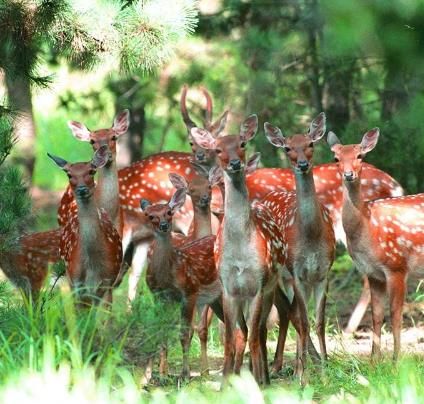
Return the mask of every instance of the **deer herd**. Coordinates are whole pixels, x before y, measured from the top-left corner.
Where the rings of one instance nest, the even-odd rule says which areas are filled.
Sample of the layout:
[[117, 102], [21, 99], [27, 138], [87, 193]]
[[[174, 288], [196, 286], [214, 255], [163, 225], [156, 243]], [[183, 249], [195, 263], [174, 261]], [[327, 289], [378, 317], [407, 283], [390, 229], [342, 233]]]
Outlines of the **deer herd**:
[[[275, 372], [281, 370], [288, 325], [292, 323], [297, 333], [296, 374], [302, 381], [308, 354], [315, 363], [326, 362], [325, 313], [329, 271], [334, 261], [336, 241], [344, 243], [356, 266], [365, 279], [362, 302], [355, 310], [352, 328], [357, 326], [367, 306], [370, 291], [373, 327], [372, 356], [379, 356], [386, 289], [389, 299], [394, 341], [394, 359], [399, 356], [403, 306], [408, 276], [415, 274], [424, 266], [424, 194], [404, 196], [401, 186], [387, 174], [362, 160], [376, 147], [380, 135], [377, 127], [366, 132], [359, 144], [343, 145], [333, 132], [328, 133], [327, 140], [336, 162], [313, 166], [314, 146], [326, 135], [326, 117], [322, 112], [311, 123], [305, 134], [285, 136], [278, 127], [265, 122], [264, 134], [272, 145], [283, 150], [291, 168], [258, 168], [259, 153], [247, 156], [247, 146], [258, 133], [258, 117], [252, 114], [245, 120], [236, 134], [225, 134], [227, 111], [213, 122], [212, 99], [205, 88], [206, 108], [204, 123], [199, 127], [190, 117], [186, 106], [187, 86], [183, 87], [181, 98], [181, 111], [193, 153], [165, 152], [152, 155], [119, 171], [116, 165], [117, 139], [127, 132], [130, 117], [127, 110], [117, 115], [111, 128], [92, 131], [81, 123], [70, 121], [69, 126], [75, 138], [90, 143], [94, 153], [90, 162], [70, 163], [60, 157], [48, 155], [69, 178], [69, 185], [60, 202], [58, 213], [59, 228], [44, 232], [25, 235], [18, 240], [18, 250], [0, 257], [2, 269], [17, 286], [36, 298], [47, 276], [49, 263], [64, 259], [67, 278], [85, 305], [112, 301], [112, 291], [128, 270], [130, 302], [135, 298], [138, 282], [146, 266], [146, 283], [158, 299], [181, 302], [181, 340], [183, 356], [182, 376], [189, 377], [189, 350], [196, 311], [200, 314], [197, 328], [201, 342], [201, 371], [208, 372], [206, 341], [212, 312], [225, 324], [223, 377], [240, 372], [247, 342], [250, 350], [250, 368], [258, 384], [270, 383], [267, 354], [267, 319], [274, 304], [279, 314], [279, 338], [272, 367]], [[316, 332], [319, 345], [319, 354], [311, 340], [307, 306], [312, 294], [314, 301]], [[166, 342], [162, 347], [160, 372], [166, 372]]]

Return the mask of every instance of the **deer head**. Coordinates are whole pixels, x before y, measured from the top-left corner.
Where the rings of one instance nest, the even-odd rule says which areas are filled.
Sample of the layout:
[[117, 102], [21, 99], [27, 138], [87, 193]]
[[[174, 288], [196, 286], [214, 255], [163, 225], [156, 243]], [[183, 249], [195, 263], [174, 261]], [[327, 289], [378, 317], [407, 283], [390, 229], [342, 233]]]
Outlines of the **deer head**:
[[198, 174], [189, 182], [182, 176], [178, 174], [172, 173], [169, 174], [169, 179], [176, 189], [183, 189], [191, 198], [193, 206], [198, 208], [204, 210], [208, 209], [210, 205], [212, 194], [212, 187], [209, 181], [209, 171], [202, 166], [192, 163], [192, 165], [195, 169]]
[[[185, 85], [182, 90], [180, 103], [182, 116], [187, 129], [190, 144], [195, 160], [199, 163], [211, 166], [215, 163], [215, 154], [210, 150], [203, 148], [199, 145], [196, 142], [191, 134], [191, 129], [197, 127], [196, 123], [191, 119], [188, 113], [186, 103], [186, 97], [188, 89], [188, 85]], [[205, 118], [203, 121], [203, 127], [211, 133], [214, 137], [218, 137], [220, 133], [224, 130], [227, 121], [228, 111], [225, 111], [220, 118], [213, 122], [212, 121], [213, 110], [211, 97], [209, 93], [205, 88], [200, 88], [205, 97], [206, 101], [206, 109]]]
[[71, 130], [74, 137], [82, 141], [90, 142], [94, 151], [98, 150], [101, 146], [108, 146], [109, 150], [108, 163], [110, 163], [115, 159], [116, 153], [116, 144], [118, 137], [119, 137], [127, 132], [130, 123], [129, 116], [129, 110], [124, 110], [115, 117], [112, 127], [109, 129], [102, 129], [94, 131], [90, 131], [84, 124], [74, 121], [69, 121], [68, 125]]
[[314, 148], [314, 143], [321, 139], [324, 136], [326, 128], [326, 118], [324, 113], [320, 113], [311, 123], [307, 135], [297, 134], [290, 137], [284, 137], [281, 131], [278, 127], [274, 126], [267, 122], [264, 125], [265, 133], [270, 143], [277, 147], [282, 148], [285, 152], [292, 166], [296, 172], [303, 173], [308, 173], [312, 165], [312, 160]]
[[342, 145], [339, 139], [333, 132], [329, 132], [327, 139], [327, 141], [331, 148], [335, 156], [335, 160], [338, 164], [339, 171], [345, 181], [352, 182], [358, 180], [361, 172], [363, 159], [367, 153], [374, 149], [378, 141], [379, 135], [379, 128], [374, 128], [364, 134], [360, 144]]
[[95, 187], [94, 176], [97, 170], [98, 169], [106, 165], [108, 161], [108, 146], [102, 146], [95, 152], [91, 161], [89, 162], [69, 163], [65, 160], [59, 157], [47, 153], [50, 158], [55, 162], [58, 167], [65, 171], [69, 179], [69, 183], [76, 199], [81, 201], [88, 200], [92, 195]]
[[172, 218], [176, 211], [177, 211], [184, 205], [186, 197], [186, 193], [185, 189], [177, 189], [170, 201], [166, 204], [151, 204], [147, 199], [141, 199], [140, 206], [145, 215], [149, 220], [156, 234], [162, 234], [171, 232], [172, 228]]
[[258, 119], [256, 115], [250, 115], [241, 126], [239, 135], [232, 135], [216, 138], [206, 129], [196, 128], [191, 129], [191, 133], [197, 144], [206, 149], [213, 150], [216, 154], [220, 168], [231, 175], [234, 175], [243, 172], [244, 174], [245, 164], [245, 147], [248, 142], [253, 139], [257, 131], [258, 125]]

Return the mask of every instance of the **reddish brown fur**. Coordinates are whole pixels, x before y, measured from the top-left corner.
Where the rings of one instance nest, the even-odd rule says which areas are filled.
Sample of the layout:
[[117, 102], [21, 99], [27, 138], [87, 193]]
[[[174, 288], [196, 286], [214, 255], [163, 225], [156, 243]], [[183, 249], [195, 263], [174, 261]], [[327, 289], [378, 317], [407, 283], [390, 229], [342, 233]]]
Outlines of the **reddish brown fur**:
[[[215, 261], [220, 273], [224, 291], [225, 343], [224, 366], [224, 375], [227, 376], [239, 367], [235, 352], [236, 321], [245, 302], [250, 305], [250, 333], [249, 342], [254, 377], [260, 383], [269, 383], [266, 348], [266, 319], [270, 310], [277, 277], [277, 267], [285, 263], [286, 243], [268, 210], [264, 205], [257, 203], [250, 205], [245, 184], [245, 144], [255, 135], [257, 128], [257, 116], [251, 116], [242, 125], [240, 135], [220, 137], [216, 139], [207, 131], [196, 128], [192, 130], [192, 135], [199, 146], [215, 151], [220, 166], [224, 172], [225, 190], [225, 215], [219, 230], [215, 247]], [[243, 243], [243, 252], [238, 244]]]
[[189, 377], [190, 373], [188, 361], [188, 355], [192, 332], [192, 325], [194, 312], [199, 296], [201, 296], [202, 304], [209, 303], [218, 311], [218, 315], [222, 318], [219, 300], [221, 293], [219, 274], [215, 266], [213, 252], [215, 237], [209, 236], [190, 242], [186, 238], [180, 237], [177, 241], [171, 232], [172, 228], [172, 216], [184, 202], [185, 189], [179, 188], [169, 204], [160, 204], [150, 205], [142, 200], [142, 206], [155, 232], [155, 239], [150, 247], [148, 256], [149, 262], [146, 277], [149, 288], [154, 292], [162, 292], [164, 296], [183, 303], [181, 330], [181, 341], [183, 349], [183, 377]]
[[61, 229], [55, 229], [47, 231], [34, 233], [21, 236], [17, 241], [17, 249], [13, 249], [8, 252], [3, 252], [0, 261], [1, 266], [6, 275], [20, 288], [27, 294], [31, 293], [32, 297], [36, 298], [43, 285], [48, 274], [48, 264], [57, 262], [60, 258], [59, 247], [61, 236]]
[[[111, 289], [120, 271], [122, 262], [122, 251], [121, 240], [117, 231], [110, 220], [105, 210], [97, 208], [93, 196], [95, 189], [94, 176], [96, 169], [106, 164], [107, 159], [106, 155], [107, 147], [105, 146], [96, 152], [91, 162], [70, 164], [53, 157], [55, 161], [68, 175], [71, 189], [74, 194], [84, 190], [85, 195], [76, 200], [78, 208], [76, 213], [68, 217], [62, 232], [60, 247], [60, 255], [65, 262], [68, 279], [73, 287], [87, 287], [89, 296], [105, 297], [111, 302]], [[81, 230], [84, 225], [86, 230]]]
[[[301, 331], [302, 321], [308, 331], [307, 304], [313, 289], [315, 301], [317, 332], [323, 359], [327, 356], [325, 340], [325, 308], [327, 284], [327, 276], [333, 261], [335, 252], [335, 238], [332, 224], [328, 210], [320, 203], [317, 197], [312, 170], [312, 160], [315, 142], [319, 141], [325, 133], [325, 116], [323, 112], [312, 121], [308, 134], [284, 137], [278, 128], [266, 123], [265, 132], [270, 142], [274, 145], [284, 149], [295, 175], [297, 192], [275, 191], [271, 192], [261, 200], [271, 211], [280, 229], [286, 236], [288, 247], [288, 255], [286, 263], [286, 267], [294, 279], [294, 287], [297, 318], [293, 312], [289, 314], [297, 329]], [[274, 367], [276, 371], [281, 370], [284, 340], [287, 331], [288, 321], [280, 323], [280, 336], [275, 358]], [[297, 370], [300, 376], [303, 372], [308, 336], [301, 332], [300, 336], [301, 360]], [[287, 318], [280, 307], [280, 317]], [[303, 314], [307, 318], [300, 318]]]
[[365, 134], [360, 144], [343, 146], [334, 134], [330, 133], [328, 139], [337, 160], [340, 172], [344, 179], [343, 225], [347, 236], [348, 249], [358, 269], [363, 273], [368, 276], [371, 290], [371, 301], [374, 333], [373, 337], [372, 354], [377, 357], [380, 353], [381, 337], [381, 328], [384, 316], [383, 298], [387, 289], [389, 295], [394, 341], [394, 358], [397, 359], [400, 349], [400, 338], [402, 319], [402, 311], [406, 290], [406, 277], [424, 266], [424, 194], [412, 195], [394, 198], [389, 198], [371, 202], [365, 202], [361, 195], [361, 185], [360, 181], [363, 165], [362, 160], [365, 155], [374, 148], [377, 142], [379, 133], [378, 129], [373, 129]]

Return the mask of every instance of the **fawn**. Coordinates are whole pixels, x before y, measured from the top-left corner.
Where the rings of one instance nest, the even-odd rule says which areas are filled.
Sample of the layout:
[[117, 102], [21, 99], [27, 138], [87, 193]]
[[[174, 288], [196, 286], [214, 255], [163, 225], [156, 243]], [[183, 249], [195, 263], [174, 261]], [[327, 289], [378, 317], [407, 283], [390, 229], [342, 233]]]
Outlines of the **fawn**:
[[424, 266], [424, 212], [424, 194], [413, 195], [383, 199], [369, 202], [364, 201], [361, 191], [361, 179], [364, 156], [376, 147], [379, 136], [379, 128], [374, 128], [364, 134], [360, 144], [343, 145], [334, 133], [330, 132], [327, 139], [338, 165], [339, 171], [343, 178], [343, 199], [342, 220], [347, 239], [348, 250], [358, 269], [368, 277], [371, 293], [371, 302], [373, 325], [372, 357], [380, 356], [381, 336], [381, 329], [384, 317], [384, 296], [387, 290], [389, 296], [394, 342], [393, 356], [396, 361], [400, 351], [400, 339], [402, 320], [402, 312], [406, 289], [406, 278]]
[[286, 256], [286, 242], [275, 223], [268, 209], [260, 203], [250, 204], [245, 181], [245, 145], [256, 135], [258, 123], [257, 116], [253, 114], [243, 122], [239, 134], [215, 138], [208, 130], [193, 127], [191, 133], [196, 143], [201, 147], [215, 152], [219, 165], [223, 172], [225, 187], [224, 217], [219, 230], [215, 247], [215, 261], [220, 274], [223, 287], [223, 301], [225, 324], [224, 376], [228, 375], [239, 368], [235, 355], [236, 351], [235, 336], [236, 327], [242, 327], [240, 314], [247, 304], [249, 308], [249, 343], [254, 377], [260, 383], [269, 383], [266, 346], [266, 321], [270, 310], [277, 281], [277, 270], [284, 265]]
[[[312, 168], [312, 161], [315, 143], [325, 135], [325, 116], [322, 112], [312, 122], [306, 135], [297, 134], [290, 137], [284, 137], [280, 129], [268, 123], [264, 125], [266, 135], [271, 144], [284, 150], [291, 165], [294, 173], [296, 188], [296, 192], [272, 191], [260, 201], [271, 210], [277, 223], [286, 236], [288, 247], [288, 257], [286, 261], [286, 266], [300, 292], [296, 303], [306, 309], [306, 305], [313, 290], [315, 301], [316, 327], [322, 358], [326, 360], [327, 356], [325, 337], [325, 307], [328, 282], [327, 277], [335, 256], [335, 237], [329, 211], [319, 201], [316, 192]], [[278, 344], [273, 367], [276, 372], [282, 368], [282, 358], [288, 323], [287, 315], [283, 315], [284, 321], [280, 321], [280, 331]]]
[[80, 291], [84, 301], [104, 297], [106, 301], [111, 302], [112, 298], [112, 287], [120, 271], [122, 262], [122, 253], [121, 240], [106, 211], [98, 208], [94, 197], [95, 189], [94, 175], [98, 169], [106, 165], [109, 159], [109, 148], [104, 145], [95, 152], [90, 162], [76, 163], [72, 164], [61, 158], [48, 154], [58, 167], [65, 171], [69, 179], [69, 183], [77, 205], [77, 213], [69, 217], [61, 233], [60, 254], [66, 265], [66, 273], [73, 288], [84, 288], [85, 290]]

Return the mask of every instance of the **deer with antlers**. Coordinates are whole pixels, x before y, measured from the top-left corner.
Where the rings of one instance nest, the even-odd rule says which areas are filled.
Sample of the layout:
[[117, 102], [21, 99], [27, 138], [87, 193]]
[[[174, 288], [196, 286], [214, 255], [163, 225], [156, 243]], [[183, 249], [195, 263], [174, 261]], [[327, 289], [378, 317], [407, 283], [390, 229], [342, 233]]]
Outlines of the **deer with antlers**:
[[[327, 277], [335, 256], [335, 238], [329, 211], [320, 203], [316, 192], [312, 168], [312, 161], [315, 143], [325, 135], [325, 116], [322, 112], [312, 122], [306, 135], [299, 134], [288, 137], [284, 137], [280, 129], [268, 123], [264, 125], [266, 135], [271, 144], [284, 150], [288, 158], [295, 176], [296, 192], [272, 191], [260, 201], [271, 210], [277, 223], [286, 236], [288, 248], [288, 255], [286, 266], [300, 292], [296, 304], [301, 306], [304, 310], [313, 290], [314, 294], [316, 319], [316, 330], [323, 360], [327, 358], [327, 353], [325, 339], [325, 307], [328, 282]], [[280, 334], [274, 364], [274, 370], [279, 371], [282, 366], [282, 358], [284, 343], [288, 325], [287, 316], [283, 316], [286, 321], [280, 321]]]
[[95, 188], [94, 176], [98, 170], [108, 164], [110, 151], [107, 145], [103, 145], [95, 152], [91, 161], [82, 163], [68, 163], [65, 159], [48, 154], [51, 159], [66, 173], [69, 179], [69, 183], [77, 205], [77, 213], [69, 217], [61, 233], [60, 254], [66, 265], [66, 273], [73, 288], [84, 288], [81, 292], [84, 301], [93, 301], [94, 297], [100, 298], [104, 297], [106, 301], [111, 302], [112, 298], [112, 287], [120, 271], [122, 262], [122, 250], [120, 237], [104, 208], [99, 209], [94, 196]]
[[249, 305], [249, 344], [254, 377], [260, 383], [269, 383], [266, 346], [266, 320], [272, 305], [274, 290], [277, 283], [277, 269], [285, 264], [286, 252], [286, 242], [275, 223], [268, 209], [260, 203], [250, 204], [245, 181], [245, 146], [256, 134], [258, 122], [256, 115], [252, 115], [242, 124], [239, 135], [233, 135], [216, 138], [206, 129], [194, 128], [190, 131], [196, 143], [201, 147], [215, 152], [219, 165], [223, 171], [225, 187], [225, 215], [218, 234], [215, 249], [215, 261], [220, 274], [223, 287], [223, 299], [225, 330], [224, 377], [228, 375], [238, 368], [236, 361], [235, 329], [241, 326], [238, 320], [245, 305]]
[[381, 329], [384, 317], [384, 306], [383, 302], [386, 291], [388, 291], [394, 341], [394, 360], [399, 356], [403, 306], [406, 290], [406, 280], [408, 276], [418, 272], [424, 265], [424, 194], [383, 199], [369, 202], [364, 201], [361, 182], [363, 159], [376, 146], [379, 136], [379, 129], [375, 128], [365, 133], [360, 144], [343, 145], [334, 133], [330, 132], [327, 139], [336, 160], [340, 174], [343, 178], [343, 199], [342, 220], [347, 239], [348, 250], [358, 269], [367, 276], [370, 284], [373, 327], [372, 357], [379, 357], [381, 349]]
[[183, 362], [182, 377], [189, 377], [190, 373], [188, 357], [192, 333], [192, 326], [195, 309], [197, 305], [210, 305], [219, 318], [223, 319], [222, 309], [220, 298], [222, 292], [219, 277], [219, 273], [215, 266], [213, 252], [215, 236], [207, 236], [191, 242], [172, 234], [172, 218], [176, 211], [184, 205], [187, 191], [183, 188], [178, 188], [168, 203], [162, 204], [151, 204], [147, 199], [142, 199], [140, 203], [142, 209], [152, 226], [155, 236], [154, 240], [149, 250], [146, 278], [148, 287], [155, 293], [160, 293], [160, 297], [182, 302], [181, 335], [181, 341], [183, 353]]

